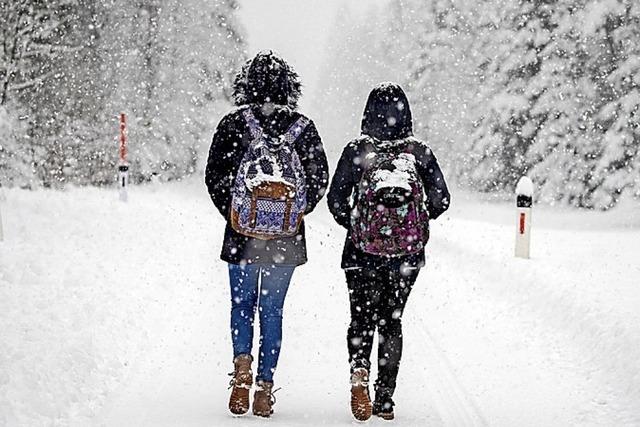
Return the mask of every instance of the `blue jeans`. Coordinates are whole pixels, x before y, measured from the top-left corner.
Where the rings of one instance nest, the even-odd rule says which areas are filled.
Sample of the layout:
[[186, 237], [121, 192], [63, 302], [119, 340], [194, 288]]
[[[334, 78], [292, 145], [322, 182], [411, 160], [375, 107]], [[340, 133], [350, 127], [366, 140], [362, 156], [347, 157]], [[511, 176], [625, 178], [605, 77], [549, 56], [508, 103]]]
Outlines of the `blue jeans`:
[[256, 380], [272, 382], [280, 352], [282, 337], [282, 325], [283, 307], [288, 288], [295, 268], [294, 266], [279, 266], [237, 265], [229, 264], [229, 272], [231, 292], [231, 332], [234, 354], [234, 358], [242, 354], [251, 354], [252, 348], [254, 319], [256, 307], [258, 307], [260, 323], [260, 350], [258, 360], [258, 368]]

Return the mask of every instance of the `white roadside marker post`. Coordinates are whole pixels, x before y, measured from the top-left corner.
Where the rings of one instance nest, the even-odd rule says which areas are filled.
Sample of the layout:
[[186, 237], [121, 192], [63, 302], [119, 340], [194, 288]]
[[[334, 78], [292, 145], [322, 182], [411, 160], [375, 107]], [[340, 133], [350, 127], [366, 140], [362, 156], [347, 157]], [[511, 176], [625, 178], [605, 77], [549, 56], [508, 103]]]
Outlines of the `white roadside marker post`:
[[118, 166], [119, 178], [120, 200], [127, 203], [128, 197], [127, 190], [129, 178], [129, 166], [126, 158], [127, 154], [126, 139], [126, 115], [122, 112], [120, 115], [120, 134], [119, 157], [119, 164]]
[[529, 259], [530, 255], [531, 223], [531, 218], [533, 199], [533, 183], [528, 177], [524, 176], [519, 181], [516, 188], [517, 202], [517, 224], [516, 233], [515, 256], [520, 258]]

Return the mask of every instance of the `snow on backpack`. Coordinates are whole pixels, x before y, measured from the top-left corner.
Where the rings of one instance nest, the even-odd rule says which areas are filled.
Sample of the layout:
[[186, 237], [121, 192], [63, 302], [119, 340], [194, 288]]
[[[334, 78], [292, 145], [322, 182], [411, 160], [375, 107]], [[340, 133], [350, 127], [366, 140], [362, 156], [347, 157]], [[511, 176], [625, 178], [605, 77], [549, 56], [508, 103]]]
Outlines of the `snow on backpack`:
[[249, 127], [252, 140], [241, 162], [232, 191], [231, 214], [231, 225], [234, 230], [243, 235], [263, 240], [267, 240], [294, 236], [298, 233], [307, 205], [305, 173], [294, 145], [309, 123], [308, 119], [301, 117], [283, 135], [274, 138], [266, 134], [250, 109], [245, 109], [242, 113]]
[[367, 156], [363, 163], [364, 169], [355, 197], [355, 204], [351, 217], [351, 238], [356, 247], [364, 252], [375, 255], [392, 257], [417, 253], [424, 248], [429, 238], [428, 215], [425, 203], [424, 185], [416, 169], [416, 158], [406, 149], [408, 145], [407, 141], [395, 142], [385, 149], [377, 149], [373, 141], [369, 140], [374, 149]]

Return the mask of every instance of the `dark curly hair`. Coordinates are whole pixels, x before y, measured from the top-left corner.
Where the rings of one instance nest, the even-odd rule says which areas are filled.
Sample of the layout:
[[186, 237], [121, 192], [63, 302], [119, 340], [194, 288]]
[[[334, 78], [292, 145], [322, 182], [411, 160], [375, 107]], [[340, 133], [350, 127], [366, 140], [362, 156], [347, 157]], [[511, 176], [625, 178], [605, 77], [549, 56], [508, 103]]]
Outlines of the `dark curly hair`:
[[235, 78], [233, 95], [236, 105], [240, 106], [250, 104], [263, 104], [269, 102], [295, 109], [297, 108], [302, 86], [298, 75], [286, 61], [272, 51], [261, 51], [254, 58], [246, 62]]

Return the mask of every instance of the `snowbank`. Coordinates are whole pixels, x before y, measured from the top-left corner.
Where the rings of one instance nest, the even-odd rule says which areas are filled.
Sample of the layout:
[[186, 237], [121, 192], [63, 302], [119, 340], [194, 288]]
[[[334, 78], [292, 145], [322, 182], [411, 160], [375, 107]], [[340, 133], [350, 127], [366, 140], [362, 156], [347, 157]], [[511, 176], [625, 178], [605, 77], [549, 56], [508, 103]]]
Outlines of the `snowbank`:
[[191, 224], [184, 224], [184, 212], [189, 209], [184, 187], [174, 193], [170, 185], [160, 193], [153, 187], [131, 189], [130, 204], [119, 203], [116, 190], [74, 189], [64, 192], [7, 190], [7, 203], [2, 205], [6, 239], [0, 246], [0, 425], [19, 426], [86, 424], [108, 394], [120, 384], [148, 346], [150, 325], [155, 322], [191, 275], [201, 274], [185, 268], [187, 257], [200, 247], [189, 242], [193, 235], [183, 231], [184, 226], [203, 236], [212, 226], [212, 222], [190, 218]]

